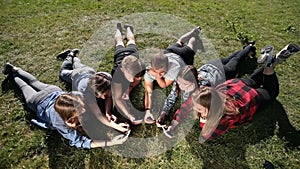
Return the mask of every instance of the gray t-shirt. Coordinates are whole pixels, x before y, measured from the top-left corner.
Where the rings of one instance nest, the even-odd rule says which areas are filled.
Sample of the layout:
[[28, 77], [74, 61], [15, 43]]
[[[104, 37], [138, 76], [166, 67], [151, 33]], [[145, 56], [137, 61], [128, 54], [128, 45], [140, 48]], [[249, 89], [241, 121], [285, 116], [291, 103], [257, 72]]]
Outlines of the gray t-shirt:
[[[166, 79], [174, 81], [177, 77], [180, 70], [180, 69], [186, 65], [184, 61], [182, 60], [180, 56], [174, 53], [169, 53], [165, 54], [168, 58], [169, 65], [167, 73], [163, 76]], [[156, 80], [154, 76], [150, 75], [148, 71], [147, 70], [144, 76], [144, 78], [146, 81], [153, 82], [155, 80]]]

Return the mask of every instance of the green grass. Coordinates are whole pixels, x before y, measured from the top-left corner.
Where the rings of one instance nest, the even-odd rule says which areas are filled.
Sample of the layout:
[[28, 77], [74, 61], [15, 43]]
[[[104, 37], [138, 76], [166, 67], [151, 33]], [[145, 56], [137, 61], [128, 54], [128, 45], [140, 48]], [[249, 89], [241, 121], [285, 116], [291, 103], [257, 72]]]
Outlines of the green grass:
[[[284, 1], [275, 0], [257, 1], [259, 0], [247, 1], [236, 0], [228, 1], [211, 1], [205, 0], [199, 1], [191, 0], [187, 1], [167, 0], [144, 1], [134, 0], [130, 1], [120, 0], [112, 1], [104, 0], [100, 1], [42, 0], [28, 0], [20, 1], [0, 1], [0, 28], [1, 32], [0, 45], [0, 60], [2, 65], [8, 61], [34, 74], [41, 81], [64, 87], [58, 78], [58, 72], [61, 62], [54, 59], [57, 53], [67, 48], [77, 48], [82, 49], [93, 34], [106, 23], [135, 13], [150, 12], [157, 12], [173, 15], [184, 19], [191, 24], [202, 26], [205, 34], [215, 47], [220, 56], [226, 56], [241, 48], [243, 40], [256, 40], [256, 45], [258, 49], [268, 44], [274, 45], [276, 52], [290, 42], [300, 43], [300, 20], [299, 1], [290, 0]], [[299, 158], [300, 103], [299, 60], [299, 53], [285, 63], [277, 67], [276, 71], [281, 84], [279, 97], [265, 109], [258, 112], [251, 123], [232, 130], [217, 139], [200, 144], [198, 140], [199, 129], [197, 125], [173, 148], [159, 155], [143, 158], [128, 158], [119, 156], [104, 149], [83, 150], [68, 146], [68, 142], [55, 132], [38, 129], [30, 124], [31, 115], [24, 109], [22, 98], [12, 90], [5, 91], [3, 86], [0, 98], [0, 168], [261, 168], [265, 159], [269, 160], [278, 168], [299, 168], [300, 164]], [[137, 31], [137, 43], [140, 49], [151, 47], [165, 48], [169, 44], [176, 41], [170, 37], [166, 38], [155, 34], [139, 34], [138, 29], [140, 25], [136, 25]], [[135, 126], [134, 137], [145, 137], [154, 136], [161, 133], [160, 129], [150, 125]], [[112, 47], [111, 45], [105, 59], [98, 63], [98, 70], [110, 71], [112, 64]], [[139, 86], [132, 95], [132, 99], [137, 108], [142, 108], [143, 99], [142, 86]], [[0, 81], [4, 80], [5, 76], [0, 76]], [[196, 65], [201, 65], [198, 59]], [[171, 28], [182, 26], [179, 24]]]

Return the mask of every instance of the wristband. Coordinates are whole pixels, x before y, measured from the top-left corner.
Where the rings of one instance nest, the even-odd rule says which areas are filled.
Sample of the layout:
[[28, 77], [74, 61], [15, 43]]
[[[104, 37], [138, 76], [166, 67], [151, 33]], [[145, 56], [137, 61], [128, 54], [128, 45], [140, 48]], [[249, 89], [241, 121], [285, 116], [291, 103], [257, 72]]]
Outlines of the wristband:
[[150, 108], [145, 108], [145, 111], [148, 110], [152, 109]]

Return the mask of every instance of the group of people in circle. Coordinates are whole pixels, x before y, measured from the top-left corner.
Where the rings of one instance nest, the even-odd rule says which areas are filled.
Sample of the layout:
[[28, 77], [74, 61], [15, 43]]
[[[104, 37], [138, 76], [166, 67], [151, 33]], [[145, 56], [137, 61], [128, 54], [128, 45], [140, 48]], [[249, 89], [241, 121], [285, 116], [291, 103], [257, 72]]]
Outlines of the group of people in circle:
[[[194, 67], [194, 57], [198, 50], [201, 43], [201, 28], [197, 27], [184, 34], [173, 44], [166, 48], [164, 52], [153, 55], [151, 59], [151, 65], [147, 66], [140, 60], [132, 26], [124, 25], [127, 43], [124, 44], [122, 24], [118, 22], [115, 37], [114, 63], [111, 72], [97, 72], [92, 68], [82, 63], [78, 56], [79, 49], [68, 49], [58, 54], [57, 59], [63, 60], [59, 74], [61, 80], [72, 86], [71, 92], [66, 92], [57, 86], [44, 83], [39, 81], [31, 74], [20, 68], [8, 63], [4, 65], [3, 74], [21, 90], [29, 109], [36, 114], [37, 118], [30, 121], [35, 124], [44, 128], [57, 130], [63, 137], [69, 140], [70, 145], [80, 148], [91, 148], [111, 146], [121, 144], [127, 140], [130, 133], [130, 125], [138, 125], [142, 123], [155, 124], [163, 129], [165, 135], [170, 138], [174, 137], [181, 123], [189, 116], [193, 116], [199, 123], [201, 130], [200, 141], [211, 139], [223, 134], [232, 128], [250, 122], [259, 107], [267, 104], [271, 99], [275, 99], [279, 93], [279, 83], [274, 68], [300, 50], [298, 44], [292, 43], [287, 45], [275, 55], [273, 55], [274, 47], [270, 45], [263, 47], [257, 61], [261, 66], [252, 73], [249, 78], [236, 78], [239, 73], [237, 68], [241, 61], [247, 58], [256, 58], [256, 51], [255, 42], [251, 42], [229, 56], [211, 60], [198, 68]], [[100, 123], [119, 132], [118, 136], [108, 139], [103, 139], [89, 135], [89, 130], [93, 130], [93, 125], [89, 128], [84, 126], [90, 122], [84, 117], [89, 113]], [[144, 109], [138, 116], [132, 111], [128, 103], [130, 91], [143, 81], [144, 83]], [[164, 89], [172, 84], [171, 90], [158, 117], [154, 117], [152, 110], [152, 95], [155, 84]], [[180, 96], [182, 103], [180, 108], [175, 111], [173, 118], [167, 125], [166, 119]], [[112, 112], [114, 106], [130, 123], [120, 121]]]

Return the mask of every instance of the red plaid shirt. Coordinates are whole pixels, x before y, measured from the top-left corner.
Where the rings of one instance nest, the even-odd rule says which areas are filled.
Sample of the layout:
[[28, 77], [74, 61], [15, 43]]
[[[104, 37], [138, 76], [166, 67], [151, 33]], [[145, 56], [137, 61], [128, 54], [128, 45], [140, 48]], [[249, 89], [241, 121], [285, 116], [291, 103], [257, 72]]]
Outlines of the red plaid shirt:
[[[229, 129], [234, 128], [240, 125], [250, 122], [257, 109], [258, 105], [257, 99], [258, 95], [256, 90], [246, 85], [242, 80], [238, 79], [233, 79], [225, 82], [221, 84], [216, 87], [217, 89], [235, 100], [234, 104], [238, 109], [240, 113], [236, 115], [225, 115], [221, 118], [219, 123], [213, 133], [209, 136], [202, 136], [208, 139], [212, 139], [227, 132]], [[173, 118], [180, 123], [192, 112], [192, 101], [191, 96], [186, 102], [181, 105], [180, 109], [177, 110]], [[201, 129], [204, 125], [203, 123], [199, 123]], [[225, 104], [229, 104], [226, 100]]]

